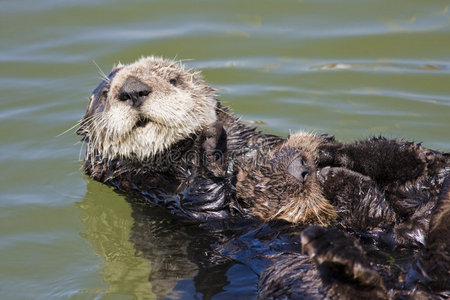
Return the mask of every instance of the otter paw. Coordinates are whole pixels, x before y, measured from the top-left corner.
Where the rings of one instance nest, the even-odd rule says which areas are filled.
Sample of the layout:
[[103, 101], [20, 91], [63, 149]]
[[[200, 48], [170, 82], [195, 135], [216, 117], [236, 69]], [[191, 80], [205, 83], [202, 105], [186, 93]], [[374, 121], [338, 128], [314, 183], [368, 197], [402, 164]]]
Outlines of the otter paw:
[[323, 183], [330, 180], [335, 180], [335, 178], [339, 178], [340, 181], [351, 180], [356, 181], [354, 182], [361, 181], [372, 181], [371, 177], [366, 176], [354, 171], [341, 167], [324, 167], [318, 171], [318, 177], [321, 181]]
[[320, 271], [326, 282], [330, 283], [339, 282], [353, 285], [356, 289], [358, 287], [383, 289], [380, 277], [370, 266], [366, 259], [362, 248], [357, 241], [338, 229], [328, 229], [318, 226], [311, 226], [301, 232], [301, 237], [302, 251], [310, 257], [318, 266]]

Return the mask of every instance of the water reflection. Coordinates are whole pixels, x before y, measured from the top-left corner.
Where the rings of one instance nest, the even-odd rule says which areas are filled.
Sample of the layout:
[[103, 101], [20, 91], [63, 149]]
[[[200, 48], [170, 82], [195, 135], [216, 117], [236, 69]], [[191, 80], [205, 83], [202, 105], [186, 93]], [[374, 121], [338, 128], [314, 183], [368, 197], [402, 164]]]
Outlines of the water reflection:
[[85, 225], [85, 230], [81, 233], [82, 237], [89, 241], [96, 252], [104, 261], [101, 274], [100, 274], [107, 285], [105, 289], [98, 292], [106, 294], [125, 294], [134, 295], [138, 298], [154, 298], [152, 291], [152, 286], [148, 279], [150, 268], [150, 262], [136, 254], [136, 251], [133, 244], [129, 241], [131, 229], [133, 225], [133, 220], [131, 216], [131, 208], [129, 204], [111, 190], [95, 182], [89, 181], [87, 185], [87, 192], [82, 202], [78, 203], [79, 208], [84, 212], [82, 219]]
[[87, 230], [81, 235], [91, 243], [94, 249], [105, 261], [101, 274], [108, 285], [104, 292], [106, 294], [127, 294], [136, 296], [137, 298], [178, 299], [182, 298], [227, 299], [234, 297], [250, 299], [256, 297], [257, 275], [249, 266], [243, 265], [226, 255], [222, 255], [215, 250], [216, 245], [230, 239], [232, 230], [224, 228], [201, 228], [198, 224], [185, 221], [176, 220], [160, 209], [152, 207], [141, 201], [118, 195], [113, 190], [90, 180], [87, 185], [87, 191], [84, 200], [78, 205], [85, 215], [83, 219]]

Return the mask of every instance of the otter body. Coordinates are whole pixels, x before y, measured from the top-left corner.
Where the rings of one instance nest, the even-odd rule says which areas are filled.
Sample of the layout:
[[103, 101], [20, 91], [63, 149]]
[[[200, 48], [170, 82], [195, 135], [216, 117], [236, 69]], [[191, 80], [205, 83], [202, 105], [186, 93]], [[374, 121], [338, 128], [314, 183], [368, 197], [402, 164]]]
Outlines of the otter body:
[[[77, 133], [84, 136], [87, 147], [84, 165], [85, 172], [97, 180], [142, 198], [179, 216], [202, 221], [225, 220], [232, 218], [257, 218], [266, 221], [281, 219], [295, 224], [333, 226], [342, 230], [361, 233], [376, 243], [388, 244], [392, 247], [422, 247], [426, 244], [430, 230], [430, 221], [440, 208], [441, 199], [450, 175], [450, 154], [429, 150], [418, 144], [397, 140], [389, 140], [380, 137], [346, 145], [329, 136], [319, 136], [300, 132], [285, 138], [264, 134], [243, 124], [217, 101], [214, 91], [198, 75], [177, 63], [149, 56], [129, 65], [118, 65], [93, 92], [86, 114]], [[380, 289], [379, 294], [385, 292], [380, 278], [370, 277]], [[270, 289], [264, 288], [265, 293], [270, 294]], [[362, 250], [356, 246], [355, 254]]]

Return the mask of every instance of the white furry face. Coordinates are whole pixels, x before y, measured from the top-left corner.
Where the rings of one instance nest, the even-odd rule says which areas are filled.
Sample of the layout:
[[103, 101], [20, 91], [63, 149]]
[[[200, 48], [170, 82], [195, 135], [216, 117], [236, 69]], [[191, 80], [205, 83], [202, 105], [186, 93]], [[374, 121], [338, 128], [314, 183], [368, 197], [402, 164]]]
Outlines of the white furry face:
[[187, 70], [179, 63], [148, 56], [130, 65], [120, 65], [113, 69], [110, 75], [96, 88], [91, 96], [89, 106], [80, 128], [79, 133], [88, 137], [88, 154], [95, 154], [107, 159], [122, 158], [131, 158], [143, 160], [165, 150], [173, 144], [190, 136], [216, 120], [216, 104], [214, 90], [203, 81], [197, 73]]

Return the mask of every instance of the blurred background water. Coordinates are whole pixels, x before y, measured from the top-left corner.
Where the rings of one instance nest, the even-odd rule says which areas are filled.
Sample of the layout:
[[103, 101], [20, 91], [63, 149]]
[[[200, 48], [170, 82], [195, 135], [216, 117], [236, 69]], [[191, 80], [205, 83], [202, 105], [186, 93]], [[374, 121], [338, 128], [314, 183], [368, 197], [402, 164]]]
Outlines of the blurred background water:
[[[382, 0], [349, 1], [315, 0], [128, 1], [84, 0], [0, 1], [0, 191], [0, 289], [3, 299], [152, 299], [156, 297], [181, 298], [225, 298], [233, 293], [246, 298], [254, 297], [256, 277], [236, 266], [229, 269], [223, 291], [199, 289], [195, 279], [200, 271], [185, 258], [179, 261], [165, 252], [143, 255], [130, 238], [132, 229], [136, 227], [135, 211], [129, 201], [108, 188], [90, 180], [81, 173], [79, 159], [80, 145], [74, 131], [58, 136], [82, 117], [90, 93], [100, 80], [100, 73], [96, 65], [106, 73], [118, 62], [129, 63], [142, 56], [155, 55], [184, 60], [189, 67], [202, 70], [207, 81], [219, 91], [221, 101], [246, 121], [255, 124], [263, 131], [283, 135], [299, 129], [334, 134], [338, 139], [349, 141], [377, 134], [423, 142], [427, 147], [450, 151], [450, 5], [448, 1]], [[188, 269], [182, 276], [165, 279], [150, 276], [151, 269], [161, 257], [175, 265], [182, 264]], [[181, 240], [190, 238], [179, 228], [173, 229], [170, 221], [156, 214], [152, 220], [153, 230], [173, 230]]]

